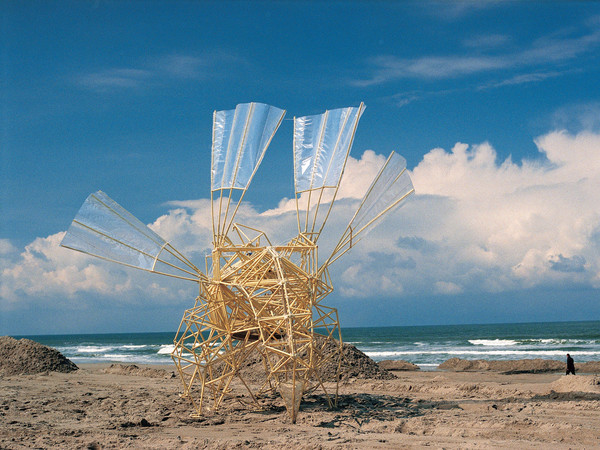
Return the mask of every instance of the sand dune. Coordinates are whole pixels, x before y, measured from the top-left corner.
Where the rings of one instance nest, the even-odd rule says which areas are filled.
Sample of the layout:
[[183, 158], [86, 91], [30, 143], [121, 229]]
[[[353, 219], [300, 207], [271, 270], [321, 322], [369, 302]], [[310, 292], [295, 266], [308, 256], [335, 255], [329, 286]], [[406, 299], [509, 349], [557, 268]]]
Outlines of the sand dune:
[[557, 392], [585, 392], [600, 393], [600, 376], [586, 376], [576, 375], [574, 376], [564, 376], [553, 382], [550, 386], [551, 389]]

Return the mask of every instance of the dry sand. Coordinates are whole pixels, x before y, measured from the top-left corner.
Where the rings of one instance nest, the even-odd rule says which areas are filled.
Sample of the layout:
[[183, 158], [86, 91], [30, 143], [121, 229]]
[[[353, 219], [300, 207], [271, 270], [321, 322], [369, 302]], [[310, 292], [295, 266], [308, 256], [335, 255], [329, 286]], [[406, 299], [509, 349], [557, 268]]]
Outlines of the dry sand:
[[600, 379], [594, 375], [565, 376], [560, 374], [502, 374], [490, 372], [394, 372], [397, 378], [385, 380], [348, 379], [341, 385], [338, 410], [329, 410], [323, 397], [318, 391], [305, 397], [296, 425], [290, 423], [279, 397], [263, 397], [263, 411], [257, 411], [243, 404], [247, 397], [238, 382], [233, 386], [233, 398], [225, 401], [221, 409], [200, 419], [190, 419], [190, 405], [178, 396], [180, 385], [171, 366], [129, 367], [89, 364], [72, 373], [52, 372], [34, 375], [13, 375], [0, 377], [0, 448], [272, 448], [410, 448], [430, 446], [440, 448], [600, 448]]

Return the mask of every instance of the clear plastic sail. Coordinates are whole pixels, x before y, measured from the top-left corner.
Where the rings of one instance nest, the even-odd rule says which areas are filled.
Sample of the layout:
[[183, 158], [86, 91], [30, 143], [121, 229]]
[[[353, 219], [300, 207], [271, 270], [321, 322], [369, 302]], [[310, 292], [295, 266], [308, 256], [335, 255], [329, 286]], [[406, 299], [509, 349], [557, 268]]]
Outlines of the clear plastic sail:
[[66, 233], [60, 245], [87, 254], [128, 266], [165, 275], [197, 281], [206, 278], [197, 268], [167, 242], [103, 192], [99, 191], [88, 196]]
[[[330, 110], [322, 114], [295, 118], [294, 123], [294, 172], [296, 201], [298, 213], [298, 226], [300, 232], [311, 234], [314, 240], [318, 237], [327, 218], [336, 195], [359, 120], [364, 110], [363, 103], [358, 107], [352, 107]], [[322, 204], [329, 204], [328, 207], [320, 208]]]
[[406, 160], [401, 156], [392, 152], [367, 191], [360, 204], [354, 216], [348, 225], [338, 244], [324, 266], [330, 264], [351, 248], [372, 230], [379, 219], [402, 204], [415, 191], [406, 167]]
[[[219, 202], [213, 202], [213, 216], [214, 232], [217, 242], [219, 237], [225, 236], [242, 200], [243, 196], [262, 160], [267, 148], [285, 115], [285, 111], [272, 106], [260, 103], [247, 103], [237, 105], [235, 110], [215, 111], [213, 119], [213, 140], [211, 170], [211, 193], [213, 197], [217, 196]], [[231, 202], [237, 205], [231, 209]]]

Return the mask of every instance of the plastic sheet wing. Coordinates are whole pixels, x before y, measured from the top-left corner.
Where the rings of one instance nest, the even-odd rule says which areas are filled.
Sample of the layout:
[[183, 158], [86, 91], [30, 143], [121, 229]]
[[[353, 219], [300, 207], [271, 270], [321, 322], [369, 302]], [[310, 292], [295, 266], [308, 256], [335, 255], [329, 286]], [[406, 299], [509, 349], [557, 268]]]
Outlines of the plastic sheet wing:
[[[213, 230], [216, 246], [220, 244], [227, 233], [247, 189], [262, 160], [267, 148], [285, 115], [285, 111], [272, 106], [260, 103], [248, 103], [237, 105], [235, 110], [221, 111], [215, 111], [213, 119], [213, 140], [211, 170], [211, 190]], [[214, 201], [217, 196], [218, 201]]]
[[406, 160], [401, 156], [392, 152], [364, 196], [359, 207], [347, 227], [339, 242], [324, 267], [330, 264], [351, 248], [372, 230], [376, 224], [383, 216], [399, 206], [415, 191], [406, 167]]
[[[313, 238], [319, 235], [335, 198], [353, 140], [359, 120], [365, 108], [363, 103], [358, 107], [352, 107], [330, 110], [322, 114], [295, 118], [294, 125], [294, 168], [295, 186], [299, 231], [313, 234]], [[323, 203], [330, 203], [329, 208], [319, 208]]]
[[285, 115], [285, 111], [269, 105], [257, 103], [238, 104], [235, 110], [219, 111], [214, 112], [213, 127], [213, 141], [211, 175], [211, 184], [212, 190], [225, 189], [246, 189], [260, 163], [269, 144]]
[[344, 108], [327, 111], [320, 115], [308, 116], [296, 118], [294, 122], [294, 153], [296, 192], [299, 193], [324, 187], [336, 187], [339, 183], [355, 132], [358, 121], [364, 110], [364, 105], [357, 107]]
[[60, 245], [70, 249], [135, 268], [179, 278], [195, 281], [203, 280], [207, 278], [190, 262], [167, 242], [109, 197], [101, 190], [88, 196], [69, 228]]

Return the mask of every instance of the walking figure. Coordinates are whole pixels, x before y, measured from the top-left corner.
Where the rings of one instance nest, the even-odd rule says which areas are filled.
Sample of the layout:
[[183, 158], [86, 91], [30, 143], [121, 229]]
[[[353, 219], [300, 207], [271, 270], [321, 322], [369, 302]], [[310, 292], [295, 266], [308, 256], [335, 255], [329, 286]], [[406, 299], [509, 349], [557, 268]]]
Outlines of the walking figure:
[[566, 375], [572, 374], [575, 375], [574, 361], [570, 354], [567, 354], [567, 362]]

